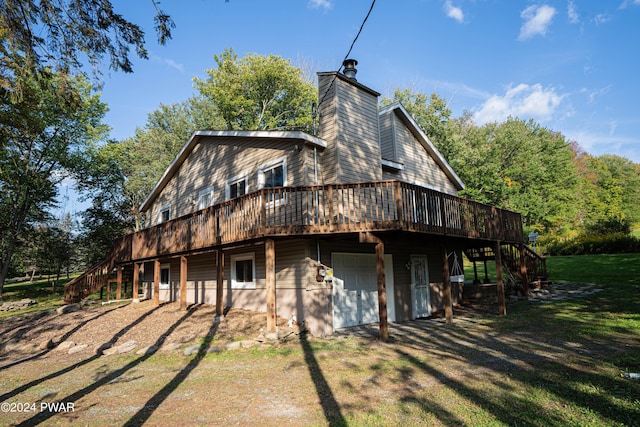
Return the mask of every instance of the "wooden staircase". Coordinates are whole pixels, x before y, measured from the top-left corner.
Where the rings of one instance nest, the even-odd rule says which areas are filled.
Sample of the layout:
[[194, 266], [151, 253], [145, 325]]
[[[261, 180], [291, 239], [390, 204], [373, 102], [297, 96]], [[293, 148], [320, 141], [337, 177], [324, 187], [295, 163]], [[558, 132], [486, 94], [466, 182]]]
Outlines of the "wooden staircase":
[[[507, 270], [507, 275], [506, 284], [508, 289], [515, 292], [520, 291], [524, 293], [521, 285], [526, 282], [529, 286], [537, 286], [548, 281], [548, 278], [545, 258], [536, 253], [533, 249], [523, 244], [519, 245], [509, 243], [501, 245], [500, 249], [503, 267]], [[464, 250], [466, 257], [474, 263], [475, 283], [481, 283], [478, 279], [476, 262], [484, 262], [485, 272], [484, 284], [489, 282], [486, 266], [486, 261], [495, 261], [495, 253], [493, 247], [477, 247]]]
[[[116, 263], [112, 255], [108, 259], [95, 265], [83, 273], [66, 284], [64, 291], [64, 301], [67, 303], [76, 303], [99, 291], [102, 299], [103, 288], [107, 288], [106, 298], [111, 300], [111, 291], [110, 284], [117, 281]], [[133, 283], [133, 270], [130, 266], [126, 266], [122, 271], [121, 283]], [[123, 294], [127, 293], [126, 284]], [[116, 290], [116, 298], [121, 297], [122, 293], [119, 297]]]

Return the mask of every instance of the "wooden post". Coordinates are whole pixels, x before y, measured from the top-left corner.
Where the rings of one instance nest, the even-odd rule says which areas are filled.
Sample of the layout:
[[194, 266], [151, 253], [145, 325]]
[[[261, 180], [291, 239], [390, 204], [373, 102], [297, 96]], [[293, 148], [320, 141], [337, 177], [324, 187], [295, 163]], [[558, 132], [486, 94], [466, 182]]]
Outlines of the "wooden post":
[[121, 292], [122, 294], [122, 290], [123, 270], [123, 266], [118, 266], [117, 268], [116, 295], [116, 300], [120, 300], [122, 297]]
[[181, 256], [180, 259], [180, 308], [183, 312], [187, 310], [187, 274], [188, 262], [186, 256]]
[[378, 292], [379, 317], [380, 323], [380, 340], [383, 342], [387, 342], [389, 337], [388, 324], [388, 319], [386, 295], [386, 282], [384, 260], [385, 251], [384, 250], [384, 243], [381, 241], [375, 245], [376, 259], [377, 288]]
[[451, 284], [447, 248], [445, 244], [442, 244], [441, 248], [442, 254], [442, 263], [443, 285], [443, 302], [445, 310], [445, 314], [446, 324], [453, 324], [453, 314], [452, 301]]
[[369, 232], [361, 232], [359, 235], [359, 243], [375, 243], [377, 284], [378, 296], [380, 327], [380, 341], [387, 342], [389, 337], [388, 324], [388, 317], [386, 297], [386, 280], [384, 262], [384, 242], [378, 237]]
[[157, 258], [154, 262], [154, 275], [153, 292], [154, 304], [156, 307], [159, 306], [159, 301], [160, 279], [160, 262]]
[[267, 313], [267, 332], [276, 332], [276, 294], [275, 271], [275, 244], [273, 239], [266, 239], [265, 244], [266, 270], [266, 291]]
[[132, 286], [133, 287], [132, 292], [132, 296], [133, 302], [139, 302], [139, 263], [135, 262], [134, 265], [133, 269]]
[[506, 315], [506, 309], [505, 290], [504, 283], [502, 275], [502, 265], [501, 252], [500, 241], [497, 241], [495, 245], [495, 253], [496, 273], [497, 291], [499, 310], [499, 315]]
[[217, 250], [217, 271], [216, 282], [217, 286], [216, 293], [216, 317], [223, 316], [224, 312], [223, 307], [223, 300], [224, 278], [224, 252], [221, 250]]
[[529, 296], [530, 294], [529, 289], [529, 285], [528, 272], [525, 254], [525, 247], [524, 243], [519, 243], [520, 259], [520, 264], [521, 286], [521, 290], [524, 296]]

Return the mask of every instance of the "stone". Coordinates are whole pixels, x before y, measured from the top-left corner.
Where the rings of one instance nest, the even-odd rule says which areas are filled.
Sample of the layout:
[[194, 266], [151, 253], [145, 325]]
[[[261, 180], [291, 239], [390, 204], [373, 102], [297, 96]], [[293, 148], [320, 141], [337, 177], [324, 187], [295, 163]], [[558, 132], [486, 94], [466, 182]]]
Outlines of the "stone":
[[210, 346], [207, 350], [208, 353], [219, 353], [225, 351], [225, 348], [221, 346], [217, 346], [217, 345], [215, 346]]
[[192, 345], [185, 348], [183, 353], [184, 353], [185, 356], [190, 356], [200, 351], [201, 347], [201, 345], [197, 344], [196, 345]]
[[165, 351], [172, 351], [177, 350], [181, 348], [182, 344], [178, 343], [169, 343], [167, 344], [162, 346], [162, 350]]
[[73, 304], [63, 305], [56, 310], [57, 314], [65, 314], [77, 311], [79, 311], [81, 307], [79, 303], [75, 303]]
[[227, 350], [232, 350], [237, 349], [241, 347], [241, 345], [240, 341], [236, 341], [225, 344], [225, 348]]
[[131, 351], [137, 347], [137, 342], [134, 340], [130, 340], [116, 347], [119, 354], [121, 354], [126, 353]]
[[34, 300], [26, 298], [18, 301], [10, 301], [0, 304], [0, 311], [11, 311], [20, 310], [30, 306], [38, 303]]
[[259, 343], [254, 340], [242, 340], [244, 341], [240, 341], [241, 347], [244, 348], [249, 349], [254, 347]]
[[264, 337], [268, 340], [274, 341], [278, 340], [278, 332], [266, 332], [265, 334], [264, 332]]
[[63, 341], [57, 346], [57, 350], [62, 351], [68, 351], [68, 350], [76, 345], [73, 341]]
[[82, 351], [89, 346], [87, 345], [89, 344], [80, 344], [82, 345], [77, 345], [73, 347], [70, 348], [67, 353], [70, 354], [74, 354]]
[[149, 355], [154, 353], [158, 350], [158, 346], [153, 345], [149, 346], [143, 347], [137, 351], [136, 352], [135, 354], [138, 355]]
[[102, 355], [107, 356], [112, 355], [118, 353], [118, 348], [116, 347], [108, 347], [110, 348], [103, 349], [101, 353]]
[[50, 339], [46, 341], [42, 341], [38, 346], [39, 350], [46, 350], [51, 349], [56, 346], [52, 339]]

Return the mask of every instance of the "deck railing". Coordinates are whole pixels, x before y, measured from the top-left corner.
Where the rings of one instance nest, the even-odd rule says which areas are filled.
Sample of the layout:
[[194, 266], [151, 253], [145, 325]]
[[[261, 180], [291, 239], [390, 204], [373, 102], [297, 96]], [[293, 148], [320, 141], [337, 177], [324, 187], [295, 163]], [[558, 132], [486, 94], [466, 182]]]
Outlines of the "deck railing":
[[516, 242], [524, 241], [520, 214], [422, 187], [397, 181], [377, 181], [364, 183], [266, 188], [154, 226], [124, 237], [119, 247], [131, 247], [130, 255], [120, 254], [118, 262], [148, 259], [178, 253], [184, 253], [261, 237], [323, 234], [373, 231], [402, 230], [459, 237]]

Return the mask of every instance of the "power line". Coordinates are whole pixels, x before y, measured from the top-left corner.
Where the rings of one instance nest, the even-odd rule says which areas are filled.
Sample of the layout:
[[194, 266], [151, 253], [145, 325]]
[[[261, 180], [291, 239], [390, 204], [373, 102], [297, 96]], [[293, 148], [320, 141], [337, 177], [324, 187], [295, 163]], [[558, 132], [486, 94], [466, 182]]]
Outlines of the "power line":
[[362, 23], [357, 34], [352, 42], [350, 47], [342, 62], [327, 89], [324, 93], [318, 104], [318, 109], [320, 106], [326, 97], [326, 96], [331, 89], [334, 83], [338, 73], [340, 72], [343, 66], [345, 60], [347, 60], [366, 23], [374, 7], [376, 0], [373, 0], [369, 9], [369, 10]]

